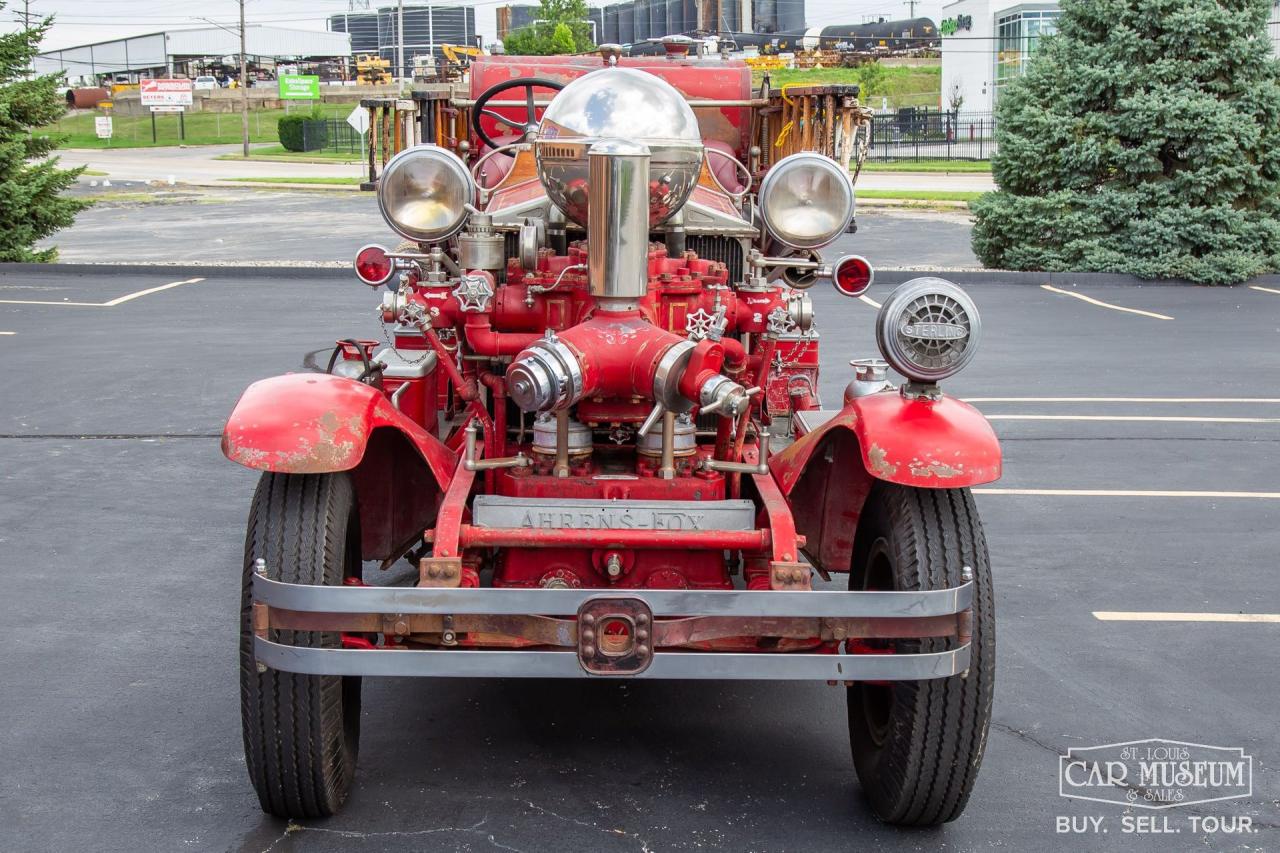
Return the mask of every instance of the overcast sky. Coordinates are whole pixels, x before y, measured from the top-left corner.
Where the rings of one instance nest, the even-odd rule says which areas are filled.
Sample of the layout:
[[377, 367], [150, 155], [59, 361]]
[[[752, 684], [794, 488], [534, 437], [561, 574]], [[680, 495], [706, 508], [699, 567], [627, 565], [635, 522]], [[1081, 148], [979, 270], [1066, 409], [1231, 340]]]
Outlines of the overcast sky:
[[[30, 0], [32, 15], [55, 15], [56, 23], [45, 44], [48, 49], [71, 46], [157, 30], [208, 26], [200, 17], [208, 17], [222, 24], [235, 25], [238, 14], [238, 3], [233, 0], [51, 0]], [[325, 29], [328, 15], [349, 10], [348, 0], [247, 0], [247, 22], [310, 29]], [[810, 26], [861, 22], [864, 16], [884, 16], [892, 20], [909, 17], [909, 4], [900, 0], [807, 0], [807, 19]], [[537, 2], [533, 0], [479, 0], [462, 4], [476, 6], [477, 27], [487, 42], [495, 37], [495, 8], [513, 2]], [[9, 29], [23, 11], [24, 0], [8, 0], [2, 16]], [[938, 19], [942, 0], [916, 3], [916, 15]], [[387, 0], [374, 0], [372, 7], [394, 5]], [[423, 0], [406, 0], [407, 5], [418, 5]], [[608, 5], [590, 1], [590, 5]]]

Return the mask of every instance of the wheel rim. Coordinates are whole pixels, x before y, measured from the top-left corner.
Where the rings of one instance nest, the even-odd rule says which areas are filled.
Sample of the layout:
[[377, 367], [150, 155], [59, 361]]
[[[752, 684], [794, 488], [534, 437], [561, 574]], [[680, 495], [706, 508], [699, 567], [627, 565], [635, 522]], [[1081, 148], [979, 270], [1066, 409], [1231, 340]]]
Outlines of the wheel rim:
[[[893, 685], [864, 683], [858, 684], [859, 704], [867, 732], [876, 747], [882, 747], [888, 739], [894, 696]], [[863, 584], [863, 590], [892, 590], [894, 573], [888, 543], [884, 538], [879, 538], [873, 544], [868, 555]], [[866, 641], [868, 645], [875, 647], [892, 648], [888, 641]]]

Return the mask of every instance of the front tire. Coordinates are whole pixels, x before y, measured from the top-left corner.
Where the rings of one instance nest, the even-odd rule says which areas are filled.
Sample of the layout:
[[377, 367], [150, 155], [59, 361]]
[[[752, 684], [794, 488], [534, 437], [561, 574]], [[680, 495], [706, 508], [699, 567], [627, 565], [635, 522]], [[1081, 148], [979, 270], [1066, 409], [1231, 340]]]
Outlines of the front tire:
[[[348, 474], [293, 475], [264, 472], [253, 497], [246, 537], [240, 631], [240, 671], [243, 740], [248, 771], [264, 812], [281, 817], [307, 820], [336, 814], [346, 797], [354, 776], [358, 748], [360, 707], [360, 678], [354, 677], [301, 675], [271, 670], [259, 672], [253, 654], [250, 586], [256, 558], [265, 560], [269, 577], [289, 583], [341, 586], [345, 578], [361, 576], [360, 534], [354, 489]], [[335, 632], [271, 631], [273, 642], [312, 648], [339, 648], [342, 638]]]
[[[967, 673], [944, 679], [856, 684], [847, 690], [850, 738], [856, 772], [873, 809], [883, 821], [900, 825], [929, 826], [955, 820], [963, 811], [976, 781], [987, 738], [993, 698], [995, 659], [994, 610], [991, 576], [984, 533], [969, 489], [920, 489], [879, 482], [868, 498], [858, 529], [849, 589], [930, 590], [959, 586], [963, 567], [971, 567], [975, 590], [970, 668]], [[887, 652], [912, 653], [946, 651], [947, 638], [919, 640], [877, 641]]]

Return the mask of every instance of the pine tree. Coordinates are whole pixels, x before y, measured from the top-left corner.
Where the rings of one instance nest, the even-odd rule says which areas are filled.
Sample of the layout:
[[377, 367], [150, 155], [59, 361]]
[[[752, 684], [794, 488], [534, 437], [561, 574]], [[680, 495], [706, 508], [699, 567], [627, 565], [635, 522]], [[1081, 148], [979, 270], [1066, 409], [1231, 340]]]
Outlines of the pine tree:
[[[0, 35], [0, 262], [50, 262], [56, 259], [56, 249], [36, 250], [33, 244], [72, 223], [76, 214], [87, 206], [87, 202], [62, 196], [63, 191], [73, 184], [84, 168], [68, 170], [58, 168], [57, 159], [49, 157], [59, 141], [46, 135], [36, 135], [32, 132], [51, 123], [65, 113], [65, 103], [58, 95], [59, 78], [55, 76], [34, 77], [30, 72], [32, 61], [53, 19], [46, 19], [37, 25]], [[0, 11], [7, 4], [0, 0]]]
[[998, 146], [992, 169], [999, 189], [974, 202], [973, 249], [984, 264], [992, 268], [1122, 272], [1149, 278], [1181, 278], [1204, 283], [1235, 283], [1280, 266], [1280, 65], [1272, 56], [1266, 25], [1273, 10], [1271, 0], [1063, 0], [1058, 35], [1043, 39], [1024, 76], [1005, 87], [997, 106]]

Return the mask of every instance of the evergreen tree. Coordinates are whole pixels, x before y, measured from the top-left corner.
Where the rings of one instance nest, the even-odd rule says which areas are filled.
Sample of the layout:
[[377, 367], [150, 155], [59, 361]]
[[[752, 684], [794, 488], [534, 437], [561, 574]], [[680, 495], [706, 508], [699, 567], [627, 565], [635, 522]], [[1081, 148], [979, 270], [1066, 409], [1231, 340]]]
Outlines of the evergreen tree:
[[1182, 278], [1204, 283], [1233, 283], [1280, 267], [1280, 70], [1265, 27], [1273, 10], [1272, 0], [1063, 0], [1058, 35], [1043, 39], [1024, 76], [1003, 88], [997, 108], [998, 145], [992, 171], [1000, 189], [974, 202], [973, 249], [985, 265], [993, 268], [1122, 272], [1149, 278]]
[[[59, 76], [34, 77], [30, 71], [32, 61], [53, 19], [46, 19], [37, 25], [0, 35], [0, 262], [49, 262], [56, 259], [56, 249], [37, 250], [33, 248], [36, 242], [73, 222], [76, 214], [87, 206], [87, 202], [62, 196], [63, 191], [72, 185], [83, 169], [59, 170], [56, 159], [48, 156], [58, 145], [58, 141], [46, 135], [34, 135], [32, 131], [50, 124], [65, 112], [65, 103], [58, 95]], [[0, 11], [7, 4], [0, 0]]]

